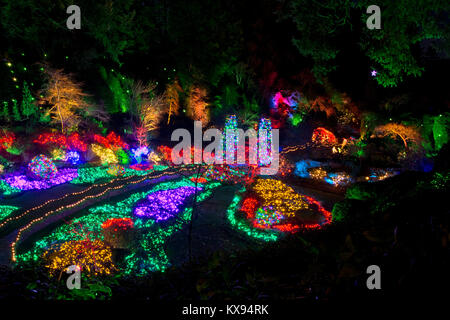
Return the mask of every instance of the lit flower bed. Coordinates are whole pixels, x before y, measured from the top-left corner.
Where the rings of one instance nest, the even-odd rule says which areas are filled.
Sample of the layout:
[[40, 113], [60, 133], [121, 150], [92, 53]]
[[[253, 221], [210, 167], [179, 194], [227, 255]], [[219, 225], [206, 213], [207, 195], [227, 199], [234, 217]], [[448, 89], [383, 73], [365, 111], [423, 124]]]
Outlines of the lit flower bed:
[[[56, 243], [63, 243], [84, 241], [88, 232], [91, 239], [103, 240], [104, 236], [102, 227], [114, 224], [106, 221], [117, 219], [132, 218], [134, 210], [140, 201], [147, 201], [148, 196], [159, 191], [174, 190], [184, 187], [189, 187], [193, 190], [196, 185], [187, 178], [176, 181], [165, 181], [163, 177], [161, 182], [148, 191], [134, 193], [127, 198], [119, 202], [102, 204], [89, 209], [87, 214], [74, 219], [71, 224], [64, 224], [58, 227], [49, 234], [36, 241], [31, 249], [23, 253], [16, 254], [18, 263], [29, 261], [38, 261], [46, 251]], [[192, 215], [192, 208], [188, 207], [180, 210], [176, 218], [162, 224], [153, 219], [134, 219], [134, 229], [139, 232], [135, 232], [135, 249], [125, 258], [122, 272], [126, 274], [143, 275], [156, 271], [163, 271], [171, 264], [165, 250], [165, 245], [170, 236], [182, 229], [190, 220]], [[220, 183], [213, 183], [202, 185], [202, 190], [197, 194], [197, 203], [204, 201]], [[81, 224], [87, 228], [81, 232], [73, 232], [73, 224]], [[129, 223], [125, 222], [124, 227]]]
[[36, 190], [47, 189], [52, 187], [58, 185], [69, 182], [78, 177], [77, 169], [70, 168], [66, 168], [60, 170], [52, 177], [45, 180], [38, 180], [32, 179], [26, 175], [14, 175], [4, 178], [4, 181], [11, 187], [22, 191], [27, 190]]
[[[296, 232], [303, 229], [315, 229], [331, 222], [331, 213], [323, 208], [319, 202], [310, 197], [298, 194], [291, 188], [279, 180], [271, 179], [257, 179], [254, 185], [246, 192], [243, 197], [238, 193], [228, 209], [227, 214], [230, 223], [250, 236], [267, 241], [276, 240], [279, 236], [279, 232]], [[303, 212], [317, 214], [321, 217], [318, 222], [306, 221], [302, 220], [299, 214]]]
[[[151, 218], [158, 222], [167, 220], [173, 217], [179, 213], [183, 204], [195, 193], [195, 187], [180, 187], [180, 188], [169, 190], [158, 191], [149, 195], [145, 201], [137, 206], [134, 211], [134, 215], [141, 218]], [[203, 189], [197, 186], [197, 191], [201, 191]]]
[[46, 262], [46, 266], [49, 270], [50, 274], [55, 275], [65, 272], [69, 266], [74, 265], [78, 266], [83, 274], [88, 276], [107, 275], [117, 270], [112, 261], [112, 251], [102, 240], [80, 240], [78, 241], [69, 241], [60, 245], [56, 245], [45, 252], [42, 257]]

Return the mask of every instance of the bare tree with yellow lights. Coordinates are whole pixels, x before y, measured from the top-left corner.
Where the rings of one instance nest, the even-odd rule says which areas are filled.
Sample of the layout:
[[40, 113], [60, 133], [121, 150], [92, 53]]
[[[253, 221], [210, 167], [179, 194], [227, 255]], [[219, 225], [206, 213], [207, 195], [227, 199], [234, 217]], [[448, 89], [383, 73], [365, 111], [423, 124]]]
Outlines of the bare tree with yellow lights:
[[203, 127], [209, 123], [209, 111], [207, 108], [208, 104], [207, 99], [207, 93], [206, 89], [195, 86], [192, 86], [189, 92], [189, 95], [187, 103], [187, 113], [188, 117], [189, 117], [195, 121], [201, 121]]
[[82, 111], [86, 111], [90, 105], [85, 99], [88, 95], [83, 92], [81, 88], [81, 83], [76, 82], [73, 77], [73, 75], [64, 73], [62, 69], [53, 69], [47, 65], [43, 65], [48, 81], [40, 93], [43, 97], [39, 100], [39, 104], [49, 104], [51, 107], [45, 111], [47, 115], [51, 115], [52, 123], [56, 123], [60, 124], [62, 133], [66, 133], [76, 128], [81, 121]]
[[399, 137], [402, 141], [406, 149], [408, 149], [408, 143], [413, 143], [418, 146], [421, 140], [421, 136], [417, 128], [414, 127], [396, 123], [389, 123], [387, 124], [378, 126], [374, 129], [373, 136], [380, 137], [384, 137], [389, 136], [393, 138]]
[[133, 116], [133, 124], [135, 129], [135, 133], [140, 145], [146, 144], [148, 134], [159, 129], [159, 125], [164, 115], [168, 109], [165, 97], [161, 95], [155, 95], [154, 92], [156, 86], [153, 82], [146, 85], [139, 81], [133, 85], [132, 90], [133, 101], [130, 105]]
[[172, 115], [178, 115], [179, 111], [179, 92], [183, 91], [177, 80], [176, 79], [175, 81], [167, 85], [166, 89], [165, 94], [166, 101], [168, 105], [168, 115], [167, 124], [169, 124]]

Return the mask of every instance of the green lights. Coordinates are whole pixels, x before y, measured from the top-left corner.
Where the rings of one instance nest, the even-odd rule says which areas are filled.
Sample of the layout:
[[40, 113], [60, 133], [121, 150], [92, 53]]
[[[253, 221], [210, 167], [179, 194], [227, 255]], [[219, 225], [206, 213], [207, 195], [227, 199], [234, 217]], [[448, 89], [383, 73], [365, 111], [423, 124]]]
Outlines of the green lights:
[[[276, 231], [270, 230], [258, 229], [251, 227], [245, 219], [239, 219], [236, 214], [239, 204], [242, 198], [240, 194], [236, 194], [226, 212], [228, 220], [232, 226], [236, 228], [240, 231], [255, 239], [266, 241], [276, 241], [280, 237], [280, 233]], [[245, 192], [245, 187], [239, 191], [241, 193]]]
[[8, 217], [13, 212], [18, 209], [20, 208], [18, 207], [6, 205], [0, 205], [0, 221], [1, 221]]
[[[125, 266], [123, 272], [127, 274], [144, 275], [156, 271], [163, 271], [171, 264], [164, 248], [169, 237], [174, 233], [182, 229], [185, 224], [190, 221], [192, 214], [192, 208], [186, 207], [170, 225], [157, 223], [151, 219], [142, 219], [133, 217], [132, 213], [136, 202], [157, 191], [174, 189], [186, 186], [194, 187], [195, 183], [187, 177], [177, 181], [161, 182], [148, 191], [134, 193], [125, 199], [112, 204], [108, 203], [91, 208], [86, 215], [74, 219], [69, 223], [60, 226], [47, 236], [36, 242], [31, 250], [17, 256], [18, 262], [31, 260], [36, 261], [41, 258], [42, 254], [53, 245], [73, 241], [81, 240], [88, 236], [91, 240], [104, 240], [101, 226], [106, 220], [116, 218], [135, 218], [134, 227], [139, 230], [136, 247], [125, 259]], [[197, 195], [197, 202], [202, 202], [212, 194], [213, 189], [222, 184], [216, 183], [200, 184], [204, 190]]]

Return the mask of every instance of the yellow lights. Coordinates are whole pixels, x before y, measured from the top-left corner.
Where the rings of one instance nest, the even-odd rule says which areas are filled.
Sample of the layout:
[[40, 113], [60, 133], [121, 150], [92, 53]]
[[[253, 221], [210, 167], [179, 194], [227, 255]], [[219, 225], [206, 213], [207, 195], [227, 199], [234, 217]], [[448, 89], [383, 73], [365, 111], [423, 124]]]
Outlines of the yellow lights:
[[112, 150], [101, 146], [97, 144], [92, 144], [91, 147], [92, 151], [100, 158], [102, 164], [117, 164], [118, 162], [117, 156], [115, 154]]
[[327, 171], [319, 167], [317, 168], [312, 168], [309, 173], [310, 173], [310, 177], [314, 179], [320, 180], [324, 179], [327, 175]]
[[17, 78], [15, 77], [14, 77], [11, 79], [15, 82], [17, 82]]
[[309, 208], [305, 198], [298, 194], [290, 187], [278, 180], [270, 179], [257, 179], [253, 189], [263, 202], [263, 206], [271, 207], [286, 216], [290, 217], [294, 216], [297, 211]]
[[[143, 176], [139, 176], [139, 179], [134, 181], [129, 181], [137, 176], [130, 176], [123, 178], [118, 178], [106, 183], [91, 186], [82, 191], [64, 195], [63, 197], [47, 201], [42, 204], [27, 210], [19, 215], [5, 219], [0, 225], [1, 228], [6, 224], [11, 221], [17, 220], [51, 203], [62, 200], [68, 197], [72, 197], [76, 195], [81, 195], [87, 193], [92, 190], [98, 190], [99, 187], [103, 187], [107, 185], [111, 185], [102, 191], [95, 194], [87, 195], [79, 200], [47, 212], [41, 216], [32, 220], [28, 223], [19, 229], [15, 239], [11, 244], [11, 258], [13, 262], [17, 262], [16, 255], [16, 247], [25, 232], [35, 224], [43, 220], [49, 216], [55, 213], [73, 208], [88, 200], [97, 198], [103, 196], [110, 191], [122, 189], [132, 184], [138, 184], [149, 179], [157, 179], [165, 176], [178, 174], [184, 171], [189, 171], [191, 168], [182, 168], [181, 170], [169, 172], [163, 172], [157, 175], [151, 175], [152, 173], [147, 174]], [[112, 186], [118, 183], [123, 183], [117, 186]]]
[[10, 66], [11, 68], [12, 64], [11, 62], [7, 62], [6, 64], [9, 68]]
[[148, 159], [154, 163], [158, 163], [162, 160], [161, 159], [156, 153], [152, 151], [148, 156]]
[[93, 240], [85, 239], [87, 240], [71, 241], [66, 242], [54, 249], [50, 249], [43, 254], [43, 259], [47, 262], [45, 266], [50, 269], [50, 274], [55, 275], [59, 274], [61, 271], [66, 270], [68, 266], [77, 265], [83, 273], [89, 276], [108, 275], [117, 270], [112, 261], [112, 251], [102, 240]]

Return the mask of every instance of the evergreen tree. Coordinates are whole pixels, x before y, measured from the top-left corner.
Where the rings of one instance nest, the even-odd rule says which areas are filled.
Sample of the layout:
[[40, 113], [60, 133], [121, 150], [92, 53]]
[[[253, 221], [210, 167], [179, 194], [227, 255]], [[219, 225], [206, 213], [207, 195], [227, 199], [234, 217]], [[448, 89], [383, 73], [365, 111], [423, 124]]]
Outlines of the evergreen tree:
[[9, 114], [8, 103], [7, 101], [3, 101], [1, 116], [1, 117], [5, 122], [9, 122], [10, 121]]
[[37, 108], [35, 104], [34, 103], [34, 99], [29, 89], [27, 82], [25, 81], [23, 85], [21, 109], [22, 113], [26, 118], [27, 119], [36, 114], [37, 110]]
[[12, 112], [13, 110], [13, 117], [14, 121], [20, 121], [22, 120], [17, 103], [17, 100], [13, 99], [12, 102], [13, 100]]

